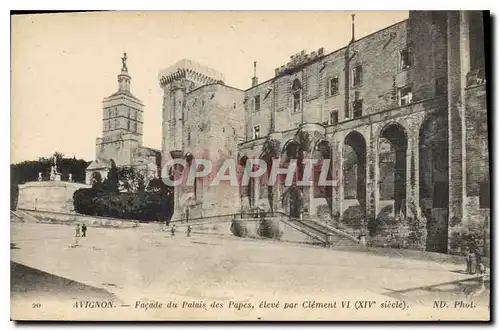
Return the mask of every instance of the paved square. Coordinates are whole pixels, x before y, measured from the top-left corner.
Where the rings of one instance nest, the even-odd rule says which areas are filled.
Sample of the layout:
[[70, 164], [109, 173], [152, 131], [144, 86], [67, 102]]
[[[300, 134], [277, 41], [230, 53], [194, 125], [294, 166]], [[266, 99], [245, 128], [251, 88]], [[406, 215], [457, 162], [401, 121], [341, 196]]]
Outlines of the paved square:
[[[150, 227], [130, 229], [89, 228], [88, 238], [80, 238], [76, 247], [72, 247], [75, 241], [73, 227], [62, 225], [11, 223], [12, 241], [16, 248], [11, 250], [13, 262], [99, 289], [103, 289], [114, 295], [121, 304], [135, 305], [136, 301], [193, 301], [204, 300], [211, 301], [260, 302], [263, 298], [270, 302], [274, 300], [302, 302], [306, 300], [324, 301], [365, 299], [380, 302], [397, 298], [431, 308], [434, 300], [465, 300], [466, 293], [456, 289], [455, 282], [471, 277], [457, 272], [463, 266], [375, 255], [363, 252], [337, 251], [324, 248], [273, 242], [248, 240], [232, 237], [222, 238], [211, 235], [194, 235], [188, 238], [185, 233], [179, 232], [173, 238], [168, 232], [159, 232]], [[478, 299], [481, 306], [487, 310], [489, 290]], [[423, 288], [430, 285], [439, 290], [438, 284], [444, 284], [439, 291]], [[57, 291], [51, 291], [44, 300], [51, 296], [57, 297]], [[13, 293], [13, 300], [20, 298], [19, 294]], [[75, 294], [72, 299], [82, 299]], [[64, 287], [60, 292], [61, 299], [64, 292]]]

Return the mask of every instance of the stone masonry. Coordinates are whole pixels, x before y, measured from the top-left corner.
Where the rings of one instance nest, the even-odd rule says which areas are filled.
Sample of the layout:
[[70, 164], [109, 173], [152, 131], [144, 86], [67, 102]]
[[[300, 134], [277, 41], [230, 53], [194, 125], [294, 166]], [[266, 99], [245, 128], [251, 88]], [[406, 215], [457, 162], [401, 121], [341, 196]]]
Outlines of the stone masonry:
[[[199, 182], [194, 189], [198, 216], [234, 213], [259, 206], [270, 211], [287, 213], [290, 217], [315, 218], [355, 234], [366, 231], [371, 219], [382, 220], [386, 226], [385, 238], [400, 234], [390, 230], [408, 226], [409, 219], [418, 220], [424, 228], [426, 241], [421, 248], [433, 251], [448, 252], [452, 227], [475, 220], [482, 222], [489, 214], [489, 169], [484, 52], [477, 52], [484, 37], [477, 24], [482, 22], [482, 12], [434, 11], [419, 12], [411, 11], [408, 19], [357, 40], [353, 39], [345, 47], [327, 54], [321, 49], [311, 53], [301, 52], [292, 56], [289, 62], [276, 68], [274, 77], [259, 84], [255, 72], [250, 88], [244, 91], [224, 85], [222, 74], [189, 60], [184, 60], [160, 72], [159, 81], [164, 92], [163, 113], [163, 165], [172, 157], [221, 159], [236, 157], [241, 165], [251, 158], [278, 159], [284, 167], [293, 158], [331, 159], [329, 174], [334, 184], [330, 187], [314, 187], [315, 176], [310, 187], [285, 186], [281, 183], [270, 187], [262, 180], [251, 180], [248, 187], [216, 189]], [[188, 188], [176, 189], [176, 217], [182, 217], [181, 198]]]

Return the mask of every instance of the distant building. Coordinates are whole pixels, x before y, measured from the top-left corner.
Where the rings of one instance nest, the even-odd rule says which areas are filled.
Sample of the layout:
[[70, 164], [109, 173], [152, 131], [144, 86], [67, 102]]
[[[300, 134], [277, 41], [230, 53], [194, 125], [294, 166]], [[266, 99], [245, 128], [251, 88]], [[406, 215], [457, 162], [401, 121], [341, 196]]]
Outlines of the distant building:
[[118, 91], [103, 99], [102, 132], [102, 137], [96, 139], [96, 159], [90, 164], [86, 170], [86, 183], [91, 184], [94, 173], [100, 173], [103, 179], [107, 177], [108, 172], [111, 167], [111, 159], [115, 162], [118, 167], [133, 167], [143, 169], [149, 169], [154, 168], [159, 163], [161, 152], [155, 149], [143, 146], [143, 103], [131, 93], [130, 89], [131, 77], [126, 66], [126, 55], [125, 55], [121, 72], [118, 76]]
[[[176, 188], [176, 217], [180, 217], [179, 198], [187, 191], [194, 191], [197, 203], [195, 209], [203, 216], [237, 213], [241, 210], [261, 206], [269, 211], [282, 211], [291, 218], [317, 218], [340, 226], [348, 232], [357, 233], [370, 218], [391, 219], [396, 226], [409, 219], [426, 219], [427, 251], [447, 252], [450, 228], [474, 219], [482, 220], [490, 214], [490, 190], [483, 24], [482, 12], [448, 11], [411, 11], [408, 19], [356, 40], [354, 33], [354, 17], [352, 40], [343, 48], [327, 54], [322, 48], [312, 53], [301, 52], [292, 56], [289, 62], [277, 68], [272, 79], [259, 83], [255, 72], [250, 88], [244, 91], [224, 85], [222, 74], [186, 59], [159, 73], [159, 82], [163, 92], [163, 164], [172, 157], [199, 158], [236, 158], [242, 166], [248, 158], [260, 158], [269, 162], [278, 158], [283, 166], [291, 159], [311, 158], [332, 160], [328, 176], [334, 181], [331, 187], [269, 186], [256, 180], [245, 187], [209, 187], [202, 179], [192, 187]], [[319, 178], [315, 173], [313, 182]]]

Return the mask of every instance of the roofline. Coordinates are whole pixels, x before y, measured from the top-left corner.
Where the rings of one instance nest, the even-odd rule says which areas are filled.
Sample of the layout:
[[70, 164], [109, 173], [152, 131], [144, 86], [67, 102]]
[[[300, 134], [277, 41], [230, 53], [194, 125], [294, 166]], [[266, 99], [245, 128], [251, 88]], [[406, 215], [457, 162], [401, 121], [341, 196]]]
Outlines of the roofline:
[[203, 85], [196, 88], [188, 92], [187, 94], [189, 94], [196, 91], [201, 89], [205, 87], [216, 85], [220, 85], [221, 86], [226, 87], [237, 90], [243, 92], [245, 92], [246, 91], [241, 89], [219, 82], [215, 82], [217, 83], [212, 83]]
[[[409, 18], [399, 21], [381, 29], [371, 33], [346, 45], [341, 48], [335, 50], [309, 62], [305, 63], [303, 67], [306, 67], [311, 64], [319, 61], [338, 52], [339, 52], [356, 43], [372, 36], [378, 33], [394, 27], [405, 22], [409, 21]], [[244, 90], [246, 92], [259, 86], [270, 82], [282, 76], [275, 76], [271, 78], [256, 85]]]

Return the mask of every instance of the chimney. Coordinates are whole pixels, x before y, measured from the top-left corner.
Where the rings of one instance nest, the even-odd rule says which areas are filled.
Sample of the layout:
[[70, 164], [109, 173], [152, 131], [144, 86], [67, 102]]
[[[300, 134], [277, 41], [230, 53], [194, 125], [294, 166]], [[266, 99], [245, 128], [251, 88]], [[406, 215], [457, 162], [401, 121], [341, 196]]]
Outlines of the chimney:
[[252, 87], [256, 86], [257, 84], [258, 86], [258, 79], [256, 75], [256, 66], [257, 62], [254, 61], [254, 75], [252, 79]]
[[355, 41], [355, 14], [353, 14], [351, 15], [352, 19], [352, 36], [351, 43]]

